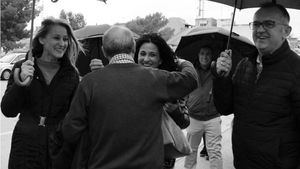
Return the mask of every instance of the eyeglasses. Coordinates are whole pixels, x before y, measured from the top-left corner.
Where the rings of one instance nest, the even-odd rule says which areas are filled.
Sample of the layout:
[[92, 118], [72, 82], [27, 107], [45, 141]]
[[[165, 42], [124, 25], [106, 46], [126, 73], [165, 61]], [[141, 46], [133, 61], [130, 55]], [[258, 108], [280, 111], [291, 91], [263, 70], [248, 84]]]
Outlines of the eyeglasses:
[[250, 21], [249, 26], [251, 30], [255, 30], [257, 29], [262, 25], [264, 29], [271, 29], [275, 27], [276, 25], [280, 25], [289, 26], [286, 24], [278, 23], [274, 21], [270, 20], [266, 20], [261, 22], [257, 21], [251, 22]]

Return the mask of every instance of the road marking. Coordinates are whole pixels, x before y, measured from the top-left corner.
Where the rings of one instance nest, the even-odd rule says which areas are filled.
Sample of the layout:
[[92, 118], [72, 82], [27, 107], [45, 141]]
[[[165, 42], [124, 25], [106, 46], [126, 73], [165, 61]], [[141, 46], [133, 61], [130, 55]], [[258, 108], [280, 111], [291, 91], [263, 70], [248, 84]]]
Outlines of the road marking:
[[0, 133], [0, 136], [3, 136], [12, 134], [12, 131], [7, 131], [9, 132], [4, 132]]

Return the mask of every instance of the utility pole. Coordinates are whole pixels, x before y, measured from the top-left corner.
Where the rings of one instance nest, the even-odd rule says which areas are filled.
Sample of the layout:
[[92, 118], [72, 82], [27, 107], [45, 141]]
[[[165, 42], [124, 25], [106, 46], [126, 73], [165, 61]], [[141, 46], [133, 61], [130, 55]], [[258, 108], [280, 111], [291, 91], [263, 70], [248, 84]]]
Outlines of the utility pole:
[[198, 13], [198, 17], [196, 18], [204, 18], [204, 0], [199, 0], [199, 6]]

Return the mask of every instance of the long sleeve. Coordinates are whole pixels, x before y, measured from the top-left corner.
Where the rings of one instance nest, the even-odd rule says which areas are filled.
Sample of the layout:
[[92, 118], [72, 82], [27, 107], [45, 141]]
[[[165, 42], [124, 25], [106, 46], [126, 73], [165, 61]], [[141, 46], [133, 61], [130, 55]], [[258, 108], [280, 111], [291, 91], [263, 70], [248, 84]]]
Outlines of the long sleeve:
[[19, 68], [22, 62], [23, 61], [18, 61], [14, 66], [12, 70], [12, 73], [7, 84], [7, 87], [4, 96], [2, 97], [1, 106], [2, 113], [7, 117], [15, 117], [21, 112], [24, 107], [23, 105], [24, 105], [26, 99], [25, 88], [27, 87], [18, 86], [15, 82], [14, 84], [13, 74], [14, 70], [18, 67]]
[[170, 73], [167, 79], [167, 93], [170, 97], [172, 101], [173, 100], [183, 97], [187, 95], [195, 89], [196, 89], [198, 85], [197, 82], [197, 77], [198, 79], [197, 73], [192, 63], [188, 61], [183, 61], [180, 66], [181, 68], [181, 72], [174, 72]]
[[167, 112], [170, 116], [181, 129], [185, 129], [186, 128], [190, 125], [190, 121], [189, 116], [188, 109], [186, 105], [186, 101], [183, 99], [179, 99], [176, 104], [179, 106], [174, 110], [175, 111], [169, 112], [167, 110]]
[[69, 112], [67, 113], [65, 118], [63, 122], [62, 129], [64, 139], [68, 142], [73, 143], [77, 142], [81, 135], [83, 130], [87, 127], [87, 112], [86, 108], [88, 107], [89, 99], [89, 97], [87, 91], [88, 89], [81, 83], [79, 83], [79, 85], [76, 91], [73, 99], [70, 106]]
[[299, 72], [295, 72], [297, 73], [296, 76], [295, 82], [292, 89], [291, 94], [292, 94], [291, 99], [291, 103], [293, 114], [296, 114], [297, 118], [297, 124], [300, 124], [300, 74]]
[[232, 82], [230, 78], [223, 78], [219, 77], [221, 78], [215, 78], [213, 81], [213, 100], [217, 110], [221, 115], [228, 115], [233, 113], [233, 87]]
[[[298, 71], [297, 74], [296, 78], [292, 92], [291, 102], [292, 108], [293, 113], [292, 111], [292, 113], [296, 115], [297, 119], [298, 128], [300, 128], [299, 126], [300, 122], [300, 74]], [[299, 161], [297, 169], [300, 169], [300, 163]]]

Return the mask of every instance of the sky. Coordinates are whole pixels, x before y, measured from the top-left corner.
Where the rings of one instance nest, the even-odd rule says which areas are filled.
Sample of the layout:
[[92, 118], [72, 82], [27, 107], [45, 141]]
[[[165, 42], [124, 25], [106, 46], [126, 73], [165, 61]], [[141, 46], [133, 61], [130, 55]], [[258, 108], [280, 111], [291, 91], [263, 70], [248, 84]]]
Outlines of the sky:
[[[35, 25], [40, 25], [41, 20], [50, 16], [59, 17], [59, 13], [63, 8], [66, 12], [81, 13], [84, 15], [87, 25], [104, 24], [112, 25], [116, 23], [124, 23], [139, 17], [144, 17], [147, 15], [159, 12], [167, 18], [174, 17], [179, 17], [185, 20], [187, 24], [195, 25], [195, 18], [197, 17], [199, 8], [199, 0], [107, 0], [106, 4], [97, 0], [58, 0], [58, 2], [54, 3], [49, 0], [40, 0], [39, 5], [43, 5], [43, 10], [40, 15], [35, 21]], [[230, 18], [234, 8], [225, 5], [205, 0], [203, 8], [204, 10], [204, 17], [207, 18], [212, 17], [216, 19], [221, 19]], [[250, 9], [236, 10], [235, 23], [238, 24], [246, 24], [252, 21], [253, 15], [257, 8]], [[288, 9], [291, 17], [290, 25], [293, 27], [292, 36], [298, 37], [300, 38], [300, 16], [300, 10]]]

